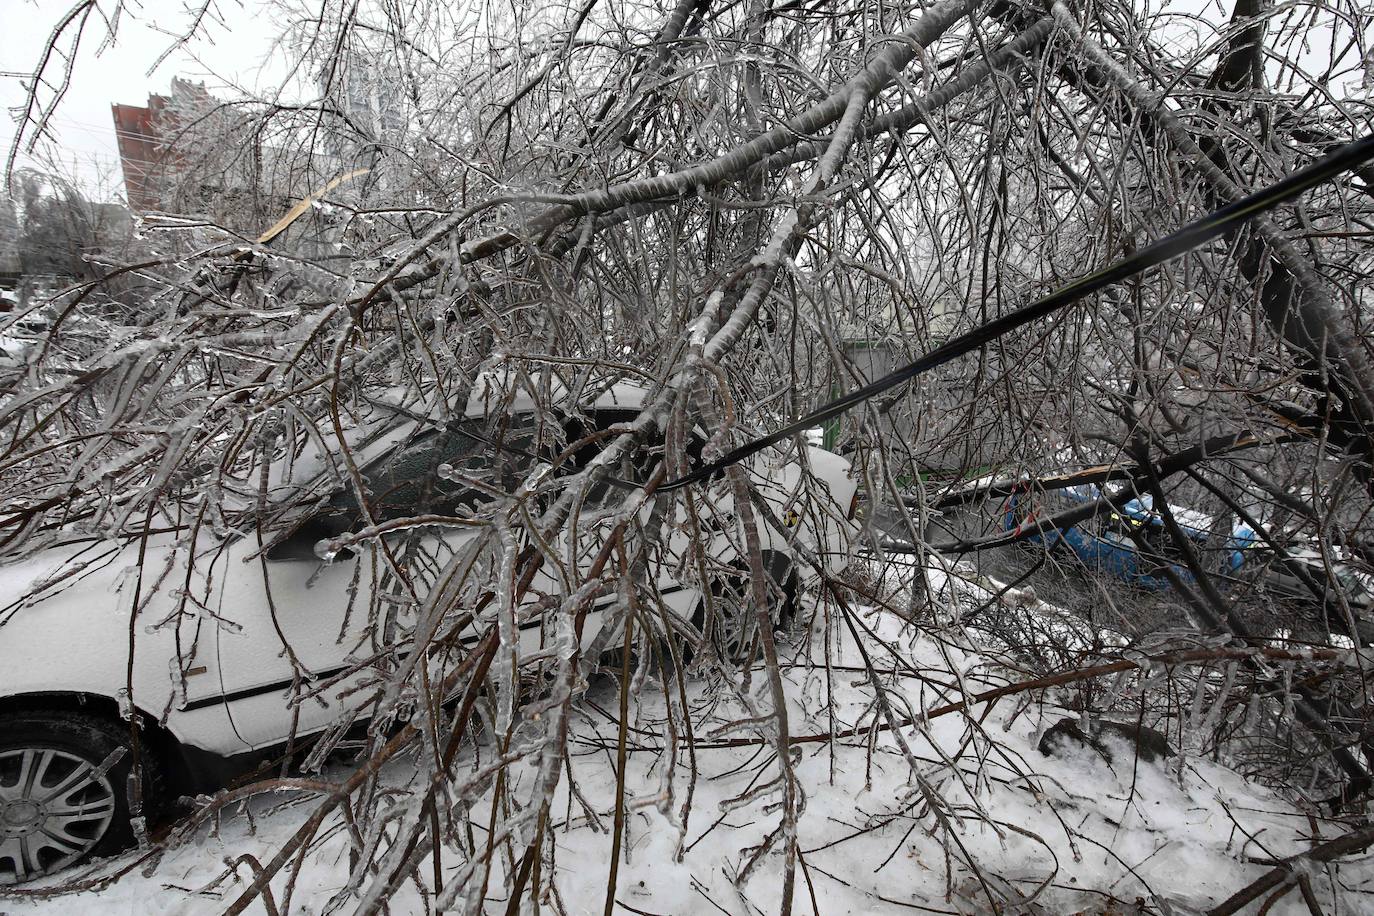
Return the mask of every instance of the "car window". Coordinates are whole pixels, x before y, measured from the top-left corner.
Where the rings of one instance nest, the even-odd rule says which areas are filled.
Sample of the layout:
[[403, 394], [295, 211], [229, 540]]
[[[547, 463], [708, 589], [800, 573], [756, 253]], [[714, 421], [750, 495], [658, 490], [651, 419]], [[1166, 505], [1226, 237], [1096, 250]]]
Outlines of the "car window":
[[[546, 436], [541, 447], [533, 416], [487, 420], [465, 419], [442, 429], [425, 431], [360, 468], [373, 518], [379, 522], [423, 514], [470, 515], [495, 498], [494, 493], [511, 493], [539, 460], [549, 461], [556, 455], [558, 443]], [[364, 517], [353, 485], [341, 486], [329, 499], [322, 510], [300, 524], [291, 535], [268, 552], [269, 559], [309, 559], [316, 543], [359, 528]], [[618, 503], [625, 490], [623, 483], [643, 484], [661, 459], [662, 450], [643, 445], [624, 457], [610, 474], [619, 482], [603, 480], [587, 493], [583, 505], [587, 510]], [[633, 418], [634, 414], [613, 410], [566, 422], [566, 442], [577, 441], [590, 433]], [[585, 445], [559, 471], [572, 474], [601, 452], [614, 437], [605, 437]], [[689, 461], [699, 460], [701, 441], [695, 435], [688, 447]], [[447, 464], [455, 474], [441, 476], [438, 468]]]
[[[614, 480], [601, 480], [585, 494], [583, 506], [588, 509], [618, 505], [628, 488], [624, 484], [642, 485], [647, 481], [663, 457], [663, 444], [661, 440], [656, 443], [642, 443], [622, 458], [609, 474]], [[587, 436], [592, 430], [606, 430], [616, 425], [633, 421], [639, 412], [632, 410], [602, 410], [594, 412], [585, 418], [570, 421], [567, 427], [569, 443]], [[610, 436], [596, 440], [579, 449], [570, 461], [565, 470], [570, 473], [583, 467], [603, 451], [616, 437]], [[706, 439], [695, 429], [688, 437], [685, 447], [688, 466], [699, 466]]]
[[[487, 423], [477, 420], [465, 420], [441, 430], [431, 430], [361, 470], [369, 491], [369, 507], [378, 521], [425, 513], [460, 514], [471, 512], [493, 499], [493, 492], [511, 492], [537, 459], [533, 452], [534, 427], [526, 417], [513, 422]], [[355, 493], [349, 487], [336, 494], [330, 505], [345, 511], [359, 511]], [[472, 484], [441, 476], [438, 469], [446, 464]]]
[[1104, 533], [1109, 534], [1115, 534], [1124, 539], [1129, 538], [1129, 533], [1131, 526], [1130, 521], [1117, 512], [1113, 512], [1107, 517], [1107, 521], [1101, 527]]
[[[380, 522], [424, 514], [470, 515], [495, 498], [494, 492], [511, 492], [533, 465], [533, 426], [525, 417], [515, 422], [489, 423], [468, 419], [440, 430], [425, 431], [359, 469], [368, 493], [367, 504], [375, 521]], [[316, 542], [359, 529], [365, 517], [352, 484], [339, 487], [321, 510], [299, 524], [290, 534], [266, 553], [270, 560], [312, 559]], [[438, 474], [440, 466], [446, 464], [472, 483], [449, 479]]]
[[[566, 426], [568, 443], [577, 442], [595, 433], [634, 419], [635, 412], [618, 410], [595, 412], [584, 417], [570, 419]], [[654, 461], [642, 445], [620, 462], [618, 467], [609, 472], [610, 476], [628, 483], [639, 484], [644, 482]], [[610, 435], [598, 438], [578, 448], [561, 470], [562, 473], [576, 473], [597, 457], [617, 437]], [[625, 493], [625, 488], [603, 478], [584, 495], [583, 508], [588, 509], [615, 504], [618, 500], [617, 495]]]

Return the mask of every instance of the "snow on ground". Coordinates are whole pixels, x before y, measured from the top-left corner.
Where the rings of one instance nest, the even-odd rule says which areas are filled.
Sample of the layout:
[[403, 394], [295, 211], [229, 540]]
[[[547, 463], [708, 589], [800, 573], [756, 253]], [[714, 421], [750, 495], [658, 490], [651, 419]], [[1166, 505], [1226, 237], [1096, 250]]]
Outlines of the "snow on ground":
[[[1009, 701], [931, 720], [927, 730], [903, 729], [925, 790], [921, 790], [891, 733], [800, 744], [796, 770], [806, 798], [798, 830], [802, 855], [794, 913], [989, 913], [989, 895], [1027, 900], [1022, 913], [1133, 912], [1139, 898], [1154, 912], [1189, 913], [1213, 906], [1269, 869], [1250, 860], [1287, 856], [1307, 848], [1313, 835], [1330, 840], [1343, 830], [1210, 761], [1184, 755], [1161, 765], [1129, 760], [1114, 767], [1090, 750], [1050, 759], [1037, 751], [1039, 733], [1066, 715], [1053, 706]], [[756, 847], [779, 824], [776, 793], [730, 803], [775, 775], [770, 747], [698, 748], [695, 777], [685, 752], [669, 775], [664, 690], [651, 678], [633, 697], [627, 789], [625, 857], [619, 873], [616, 913], [776, 913], [783, 873], [781, 855], [765, 855], [743, 883], [735, 880]], [[254, 877], [244, 853], [266, 862], [314, 808], [310, 797], [273, 795], [257, 798], [218, 828], [166, 853], [151, 874], [132, 872], [102, 891], [38, 900], [0, 897], [0, 914], [192, 914], [221, 912]], [[603, 912], [614, 808], [617, 682], [599, 676], [578, 707], [571, 730], [572, 774], [596, 821], [568, 793], [566, 772], [552, 808], [557, 902], [569, 915]], [[877, 721], [860, 654], [843, 624], [819, 616], [809, 631], [788, 641], [786, 674], [792, 735], [823, 734]], [[888, 612], [866, 610], [863, 643], [898, 709], [930, 709], [976, 689], [1005, 682], [1007, 675], [980, 656], [937, 644]], [[320, 914], [348, 880], [349, 842], [337, 815], [305, 860], [291, 899], [291, 912]], [[1374, 866], [1366, 861], [1341, 866], [1337, 891], [1324, 871], [1314, 873], [1314, 886], [1326, 913], [1374, 911]], [[687, 686], [699, 743], [741, 711], [723, 686], [699, 677]], [[397, 760], [385, 772], [396, 804], [406, 804], [416, 770]], [[393, 902], [391, 913], [429, 912], [412, 883]], [[499, 860], [489, 884], [488, 912], [505, 912]], [[1307, 912], [1296, 892], [1283, 899], [1270, 913]], [[515, 769], [517, 794], [527, 795], [533, 769]], [[750, 690], [766, 709], [766, 683], [757, 671]], [[450, 851], [442, 861], [449, 880], [460, 870], [459, 857]], [[678, 816], [689, 789], [692, 809], [684, 823]], [[273, 882], [275, 902], [282, 904], [283, 878]], [[930, 813], [930, 798], [940, 798], [940, 818]], [[491, 757], [488, 745], [466, 763]], [[341, 780], [348, 769], [339, 765], [328, 776]]]

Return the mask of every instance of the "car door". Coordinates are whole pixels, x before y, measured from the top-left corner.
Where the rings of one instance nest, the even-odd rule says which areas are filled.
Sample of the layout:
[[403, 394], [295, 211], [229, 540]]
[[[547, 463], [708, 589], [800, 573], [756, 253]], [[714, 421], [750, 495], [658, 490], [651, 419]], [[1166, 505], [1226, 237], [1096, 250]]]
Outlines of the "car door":
[[[342, 487], [289, 535], [264, 552], [255, 537], [244, 537], [227, 552], [223, 573], [221, 618], [228, 623], [218, 630], [218, 664], [224, 694], [236, 732], [254, 748], [323, 730], [344, 716], [366, 715], [369, 701], [376, 696], [373, 662], [385, 654], [397, 659], [409, 653], [408, 630], [428, 592], [426, 569], [432, 570], [474, 534], [465, 528], [405, 529], [366, 541], [327, 560], [315, 554], [317, 542], [374, 523], [399, 521], [423, 514], [466, 515], [510, 485], [520, 453], [493, 449], [488, 438], [477, 439], [467, 423], [422, 432], [361, 468], [369, 512], [364, 513], [353, 486]], [[394, 561], [405, 577], [389, 575]]]
[[9, 607], [0, 608], [0, 695], [79, 694], [107, 697], [136, 707], [155, 720], [163, 718], [180, 742], [227, 755], [246, 749], [229, 726], [218, 681], [214, 623], [205, 605], [206, 581], [189, 558], [193, 553], [187, 531], [174, 531], [123, 540], [82, 539], [6, 563]]
[[220, 570], [221, 584], [215, 636], [219, 686], [236, 734], [251, 748], [276, 744], [293, 734], [305, 735], [327, 727], [357, 702], [348, 692], [358, 685], [358, 676], [343, 677], [354, 659], [367, 655], [366, 625], [372, 576], [366, 553], [332, 563], [300, 557], [270, 558], [260, 550], [255, 538], [242, 538], [226, 550]]
[[233, 730], [224, 697], [217, 645], [220, 623], [211, 609], [219, 603], [220, 583], [209, 571], [224, 545], [219, 539], [205, 532], [191, 544], [172, 546], [172, 562], [167, 564], [170, 575], [160, 578], [134, 623], [143, 622], [143, 639], [135, 639], [135, 670], [164, 668], [174, 695], [167, 716], [168, 725], [180, 739], [204, 749], [231, 756], [249, 748]]

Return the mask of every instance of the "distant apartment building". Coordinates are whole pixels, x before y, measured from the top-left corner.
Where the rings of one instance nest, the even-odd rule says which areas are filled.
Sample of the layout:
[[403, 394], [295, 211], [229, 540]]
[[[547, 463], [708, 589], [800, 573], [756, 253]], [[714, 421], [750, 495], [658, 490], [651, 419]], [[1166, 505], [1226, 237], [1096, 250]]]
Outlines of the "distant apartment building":
[[406, 127], [403, 111], [402, 76], [398, 67], [374, 54], [368, 55], [351, 48], [343, 57], [336, 77], [339, 89], [335, 96], [353, 124], [374, 142], [394, 142]]
[[210, 110], [215, 101], [202, 86], [174, 78], [170, 95], [150, 94], [146, 106], [112, 103], [112, 112], [128, 204], [136, 213], [175, 210], [188, 163], [186, 155], [177, 149], [175, 142], [192, 121], [195, 108]]
[[[291, 206], [340, 172], [340, 157], [324, 143], [275, 145], [267, 143], [245, 107], [228, 104], [210, 94], [203, 85], [173, 78], [169, 94], [150, 94], [146, 106], [113, 103], [112, 110], [129, 208], [137, 214], [160, 213], [201, 216], [216, 225], [254, 237], [277, 221]], [[329, 218], [313, 212], [294, 222], [289, 243], [294, 250], [329, 248], [331, 227]]]

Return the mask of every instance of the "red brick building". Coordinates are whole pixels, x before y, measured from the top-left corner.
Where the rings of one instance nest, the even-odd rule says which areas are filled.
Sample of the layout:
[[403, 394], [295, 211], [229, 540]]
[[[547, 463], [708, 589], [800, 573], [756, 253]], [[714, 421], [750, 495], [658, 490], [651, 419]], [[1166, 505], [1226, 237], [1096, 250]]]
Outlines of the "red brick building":
[[160, 171], [160, 136], [154, 124], [155, 113], [165, 105], [165, 97], [152, 95], [148, 107], [120, 104], [112, 104], [112, 110], [121, 164], [129, 206], [136, 211], [161, 210], [156, 178]]
[[174, 209], [175, 178], [182, 164], [171, 145], [186, 122], [186, 113], [197, 108], [207, 110], [214, 106], [214, 100], [201, 86], [173, 78], [171, 96], [150, 94], [147, 107], [112, 103], [112, 113], [129, 207], [136, 212]]

